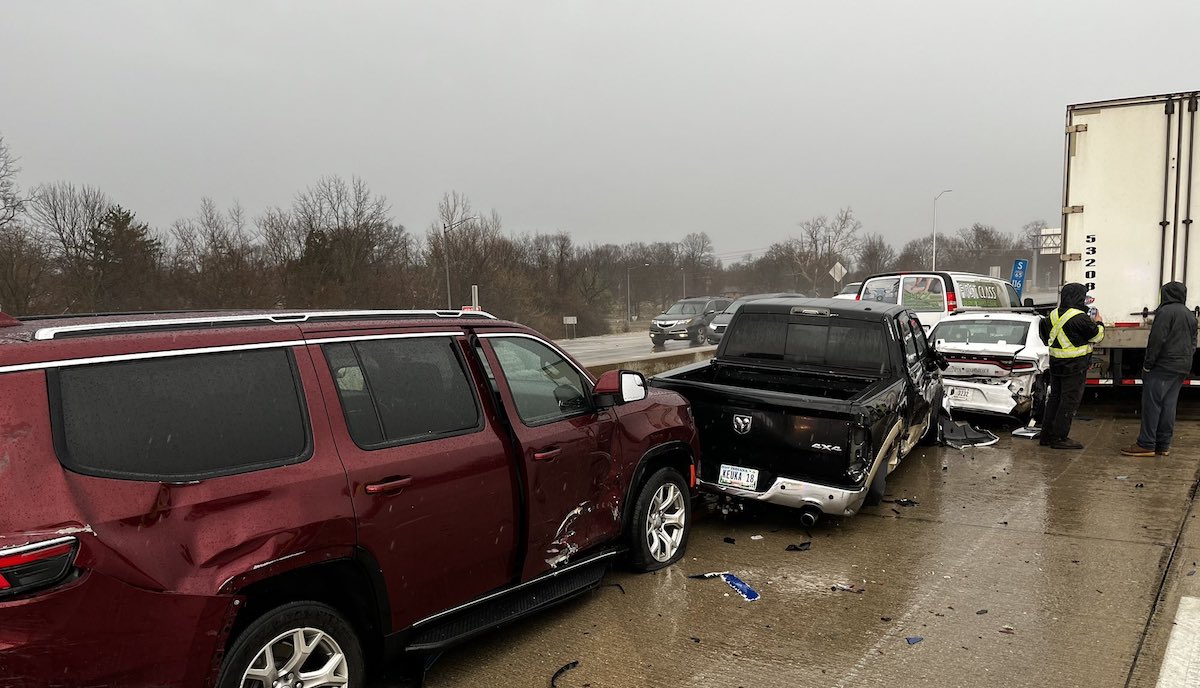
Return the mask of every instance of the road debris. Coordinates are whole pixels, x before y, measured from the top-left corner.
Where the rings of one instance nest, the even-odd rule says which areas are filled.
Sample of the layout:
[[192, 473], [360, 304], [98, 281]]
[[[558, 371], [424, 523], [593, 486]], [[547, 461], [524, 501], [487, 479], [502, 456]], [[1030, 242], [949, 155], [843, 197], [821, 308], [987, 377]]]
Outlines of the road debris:
[[923, 637], [919, 636], [909, 636], [905, 638], [905, 639], [909, 646], [914, 645], [923, 641]]
[[748, 601], [756, 601], [761, 598], [759, 593], [735, 575], [728, 571], [689, 575], [688, 577], [692, 579], [707, 579], [720, 578], [744, 599]]
[[976, 612], [977, 615], [984, 615], [988, 613], [988, 609], [981, 609]]
[[1013, 626], [1006, 625], [1000, 629], [999, 633], [1010, 635], [1015, 635], [1015, 630]]
[[569, 662], [558, 669], [553, 675], [550, 681], [551, 688], [558, 688], [557, 681], [561, 676], [569, 671], [574, 669], [579, 666], [580, 662], [577, 660]]
[[890, 617], [885, 616], [880, 618], [881, 621], [887, 623], [887, 622], [891, 622], [892, 618]]
[[1129, 476], [1127, 475], [1119, 475], [1114, 479], [1122, 481], [1127, 480]]
[[723, 542], [727, 544], [736, 544], [736, 542], [735, 538], [727, 536], [723, 538]]
[[953, 421], [947, 416], [942, 416], [941, 422], [943, 439], [942, 444], [962, 450], [969, 447], [983, 447], [990, 446], [998, 442], [998, 437], [990, 431], [974, 427], [964, 421]]
[[842, 591], [860, 594], [864, 593], [866, 589], [862, 586], [846, 583], [837, 583], [831, 586], [831, 591]]
[[899, 506], [906, 507], [912, 507], [920, 504], [915, 500], [907, 498], [903, 498], [895, 500], [895, 504]]
[[810, 540], [802, 543], [796, 544], [788, 544], [784, 551], [792, 551], [799, 552], [808, 551], [811, 547], [812, 544]]
[[750, 539], [754, 541], [759, 541], [764, 539], [764, 536], [760, 535], [752, 535]]

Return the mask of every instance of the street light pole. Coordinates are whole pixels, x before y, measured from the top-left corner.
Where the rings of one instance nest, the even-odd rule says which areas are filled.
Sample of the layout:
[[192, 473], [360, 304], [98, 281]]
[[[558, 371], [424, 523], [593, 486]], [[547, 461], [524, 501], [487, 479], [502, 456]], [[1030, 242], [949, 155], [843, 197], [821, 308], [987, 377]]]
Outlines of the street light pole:
[[473, 216], [472, 217], [464, 218], [451, 224], [443, 223], [443, 236], [444, 262], [447, 298], [447, 310], [454, 310], [451, 290], [449, 256], [449, 231], [460, 225], [479, 218]]
[[686, 281], [686, 268], [681, 268], [682, 278], [682, 283], [683, 293], [681, 298], [687, 298]]
[[649, 263], [645, 263], [640, 266], [628, 266], [627, 271], [627, 321], [632, 322], [631, 287], [631, 277], [630, 277], [632, 269], [640, 267], [647, 267], [651, 265]]
[[933, 200], [933, 228], [932, 236], [933, 250], [931, 270], [936, 270], [937, 240], [937, 232], [936, 215], [937, 201], [942, 195], [954, 191], [948, 189], [946, 190], [942, 190]]

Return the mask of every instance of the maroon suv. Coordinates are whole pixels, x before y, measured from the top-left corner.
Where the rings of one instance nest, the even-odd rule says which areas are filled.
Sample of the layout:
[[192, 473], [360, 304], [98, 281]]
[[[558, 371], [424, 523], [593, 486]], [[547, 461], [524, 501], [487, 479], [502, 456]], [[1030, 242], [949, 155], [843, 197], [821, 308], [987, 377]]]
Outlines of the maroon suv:
[[408, 652], [434, 651], [598, 585], [607, 566], [622, 554], [638, 570], [656, 569], [678, 561], [686, 545], [698, 453], [695, 428], [685, 401], [677, 394], [648, 388], [640, 374], [615, 370], [596, 380], [554, 344], [525, 327], [478, 314], [454, 312], [197, 313], [0, 319], [0, 682], [7, 686], [361, 686], [366, 665]]

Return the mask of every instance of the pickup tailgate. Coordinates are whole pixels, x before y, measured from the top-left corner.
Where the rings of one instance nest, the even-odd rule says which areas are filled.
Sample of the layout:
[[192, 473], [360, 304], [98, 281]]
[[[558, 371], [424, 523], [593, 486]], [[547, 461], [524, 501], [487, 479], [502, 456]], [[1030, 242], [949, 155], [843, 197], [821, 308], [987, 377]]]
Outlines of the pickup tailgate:
[[854, 456], [854, 433], [859, 428], [860, 408], [853, 402], [664, 377], [653, 378], [652, 384], [679, 392], [691, 402], [701, 444], [701, 481], [716, 484], [728, 484], [757, 492], [769, 489], [778, 477], [843, 487], [854, 484], [846, 474]]

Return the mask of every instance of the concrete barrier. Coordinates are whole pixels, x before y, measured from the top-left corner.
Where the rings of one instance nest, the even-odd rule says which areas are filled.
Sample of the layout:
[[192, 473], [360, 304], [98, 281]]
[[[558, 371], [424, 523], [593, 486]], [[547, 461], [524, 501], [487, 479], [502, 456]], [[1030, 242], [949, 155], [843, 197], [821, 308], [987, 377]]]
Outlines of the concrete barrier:
[[685, 351], [650, 354], [645, 357], [638, 358], [631, 360], [617, 360], [594, 363], [587, 366], [590, 372], [597, 376], [610, 370], [620, 369], [637, 371], [649, 376], [685, 365], [711, 359], [716, 351], [715, 345]]

